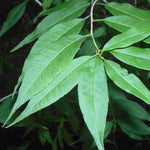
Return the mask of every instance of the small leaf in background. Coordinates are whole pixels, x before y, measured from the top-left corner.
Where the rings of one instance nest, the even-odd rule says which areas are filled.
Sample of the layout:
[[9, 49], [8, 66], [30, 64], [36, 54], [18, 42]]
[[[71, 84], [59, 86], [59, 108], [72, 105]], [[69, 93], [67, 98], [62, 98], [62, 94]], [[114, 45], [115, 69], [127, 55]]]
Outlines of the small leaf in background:
[[[86, 66], [85, 66], [91, 58], [92, 57], [85, 56], [73, 60], [49, 85], [42, 91], [36, 95], [32, 97], [27, 106], [24, 110], [13, 122], [10, 126], [18, 122], [32, 114], [52, 104], [58, 100], [66, 94], [76, 85], [77, 85], [83, 74], [83, 72], [86, 72]], [[16, 108], [14, 106], [14, 109], [10, 115], [10, 117]], [[20, 102], [19, 105], [21, 105], [21, 101], [18, 102]]]
[[1, 102], [3, 103], [1, 104], [0, 105], [0, 123], [4, 123], [10, 112], [13, 106], [14, 102], [14, 99], [13, 101], [11, 97], [8, 98], [4, 100], [6, 101]]
[[141, 69], [150, 70], [150, 48], [145, 48], [131, 47], [127, 47], [129, 48], [119, 49], [112, 51], [111, 52], [116, 58], [125, 63]]
[[150, 126], [149, 128], [146, 124], [139, 120], [130, 116], [127, 116], [125, 113], [124, 116], [120, 116], [117, 118], [117, 122], [118, 122], [122, 130], [130, 137], [134, 139], [140, 140], [144, 139], [140, 136], [143, 135], [149, 135], [150, 133]]
[[150, 27], [148, 28], [146, 28], [139, 30], [135, 28], [136, 29], [131, 29], [127, 30], [127, 31], [115, 36], [106, 43], [103, 48], [103, 52], [106, 51], [112, 50], [114, 49], [123, 48], [131, 45], [144, 39], [150, 35]]
[[43, 6], [43, 9], [48, 9], [46, 8], [50, 7], [51, 4], [53, 0], [43, 0], [43, 4], [42, 2]]
[[106, 124], [104, 135], [104, 138], [108, 138], [107, 137], [110, 133], [113, 127], [113, 121], [107, 121]]
[[[78, 53], [78, 56], [84, 56], [89, 55], [90, 56], [95, 54], [96, 53], [96, 49], [94, 44], [93, 43], [93, 39], [92, 41], [91, 37], [88, 37], [84, 42], [84, 43]], [[101, 46], [100, 42], [97, 40], [96, 40], [99, 47]]]
[[48, 141], [51, 145], [52, 143], [52, 139], [50, 135], [50, 131], [48, 130], [49, 129], [43, 126], [39, 128], [39, 138], [42, 144], [44, 144]]
[[149, 120], [150, 122], [150, 114], [145, 110], [137, 103], [133, 101], [128, 100], [123, 92], [118, 88], [112, 84], [111, 83], [109, 87], [110, 89], [111, 106], [113, 112], [113, 114], [117, 122], [121, 128], [129, 137], [137, 140], [141, 140], [143, 139], [142, 135], [149, 135], [150, 133], [150, 127], [149, 127], [144, 123], [140, 120], [139, 119], [145, 120]]
[[92, 34], [94, 34], [94, 38], [98, 38], [106, 35], [107, 34], [106, 27], [105, 26], [101, 26], [101, 27], [95, 29], [94, 33]]
[[138, 103], [127, 99], [124, 92], [120, 89], [119, 88], [112, 84], [110, 84], [109, 87], [109, 93], [112, 100], [121, 110], [121, 111], [126, 112], [126, 114], [136, 118], [139, 119], [150, 121], [150, 114], [140, 105]]
[[106, 71], [110, 79], [119, 87], [127, 92], [136, 96], [141, 99], [145, 102], [149, 104], [150, 104], [150, 92], [146, 87], [140, 80], [138, 77], [133, 74], [128, 74], [128, 71], [125, 69], [120, 67], [120, 65], [115, 62], [109, 60], [105, 60], [105, 65]]
[[85, 73], [83, 77], [79, 83], [78, 87], [79, 103], [82, 114], [86, 124], [94, 139], [96, 143], [99, 150], [104, 150], [103, 140], [104, 138], [104, 133], [105, 129], [107, 112], [108, 106], [108, 93], [106, 77], [103, 61], [97, 56], [90, 61], [88, 65], [89, 69]]
[[138, 19], [142, 21], [147, 20], [149, 20], [150, 18], [150, 12], [149, 12], [145, 10], [140, 9], [135, 7], [130, 4], [126, 3], [122, 3], [122, 4], [114, 2], [110, 2], [110, 3], [105, 4], [105, 8], [109, 11], [114, 15], [127, 15]]
[[38, 38], [49, 30], [50, 28], [59, 23], [65, 21], [79, 17], [85, 10], [88, 6], [89, 5], [87, 0], [78, 1], [74, 0], [69, 1], [65, 2], [62, 4], [60, 5], [64, 5], [66, 6], [61, 8], [63, 9], [60, 9], [51, 13], [42, 20], [37, 26], [35, 30], [31, 33], [15, 47], [12, 51], [14, 51], [27, 44], [33, 41]]
[[26, 1], [18, 5], [11, 10], [8, 15], [6, 20], [3, 25], [1, 30], [0, 31], [0, 37], [6, 33], [16, 22], [17, 24], [17, 22], [22, 16], [25, 10], [26, 6], [26, 5], [28, 1], [26, 0]]

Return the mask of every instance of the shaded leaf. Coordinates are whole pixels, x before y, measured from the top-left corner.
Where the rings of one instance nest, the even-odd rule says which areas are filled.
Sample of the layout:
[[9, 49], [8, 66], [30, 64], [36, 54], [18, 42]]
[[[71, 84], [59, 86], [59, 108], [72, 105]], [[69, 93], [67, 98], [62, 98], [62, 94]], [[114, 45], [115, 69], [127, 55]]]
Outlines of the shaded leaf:
[[138, 77], [137, 77], [133, 74], [128, 74], [127, 70], [123, 68], [120, 67], [120, 65], [114, 62], [109, 60], [105, 60], [105, 65], [106, 71], [108, 75], [116, 85], [127, 92], [136, 96], [141, 99], [145, 102], [149, 104], [150, 104], [150, 92], [145, 86], [139, 79]]
[[26, 6], [26, 5], [28, 1], [27, 0], [22, 3], [13, 8], [9, 13], [5, 22], [4, 23], [0, 32], [0, 37], [12, 27], [22, 16], [25, 10]]
[[89, 4], [88, 5], [87, 0], [78, 1], [78, 2], [75, 0], [71, 0], [71, 1], [64, 2], [67, 3], [66, 7], [62, 7], [64, 8], [58, 10], [54, 12], [53, 12], [43, 19], [37, 26], [35, 30], [31, 33], [22, 41], [11, 51], [14, 51], [18, 49], [24, 45], [29, 43], [40, 37], [40, 36], [46, 32], [52, 27], [57, 24], [63, 21], [65, 21], [76, 18], [82, 14], [85, 10]]
[[126, 116], [119, 116], [117, 119], [117, 121], [124, 132], [129, 136], [134, 139], [140, 140], [144, 139], [139, 135], [149, 135], [150, 133], [150, 126], [149, 128], [146, 124], [139, 120], [130, 116], [128, 116], [124, 114]]
[[108, 106], [108, 93], [106, 77], [104, 69], [104, 66], [102, 61], [99, 57], [95, 57], [90, 61], [88, 65], [89, 67], [87, 71], [84, 75], [82, 79], [79, 83], [78, 89], [79, 101], [80, 108], [84, 118], [86, 124], [92, 135], [93, 136], [99, 150], [103, 150], [104, 148], [103, 142], [104, 136], [105, 127], [106, 123], [106, 118]]
[[46, 8], [50, 7], [51, 4], [53, 0], [43, 0], [43, 9], [48, 9]]
[[[115, 86], [111, 84], [110, 83], [109, 89], [110, 87], [109, 93], [112, 100], [121, 110], [122, 111], [126, 113], [126, 115], [129, 115], [138, 119], [146, 120], [150, 121], [150, 114], [141, 106], [136, 102], [129, 100], [126, 98], [125, 93]], [[118, 113], [117, 111], [116, 113]]]
[[114, 121], [107, 121], [106, 124], [104, 135], [104, 138], [108, 138], [107, 137], [110, 133], [112, 129], [114, 123], [112, 122]]
[[127, 47], [129, 48], [119, 49], [112, 51], [111, 52], [116, 58], [123, 62], [133, 66], [136, 67], [137, 67], [141, 69], [150, 70], [150, 50], [149, 48], [145, 48], [131, 47]]

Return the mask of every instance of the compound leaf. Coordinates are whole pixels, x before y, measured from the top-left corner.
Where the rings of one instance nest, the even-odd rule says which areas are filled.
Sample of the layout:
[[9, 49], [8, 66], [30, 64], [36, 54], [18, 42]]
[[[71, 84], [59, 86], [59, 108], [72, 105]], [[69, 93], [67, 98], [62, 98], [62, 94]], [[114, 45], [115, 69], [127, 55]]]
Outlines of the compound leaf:
[[83, 114], [84, 119], [86, 124], [92, 135], [93, 136], [99, 150], [103, 150], [104, 148], [103, 144], [104, 134], [106, 122], [106, 118], [108, 106], [108, 93], [106, 76], [104, 68], [104, 65], [102, 61], [99, 57], [92, 58], [88, 65], [88, 70], [84, 75], [82, 79], [80, 80], [78, 88], [79, 102], [80, 108]]

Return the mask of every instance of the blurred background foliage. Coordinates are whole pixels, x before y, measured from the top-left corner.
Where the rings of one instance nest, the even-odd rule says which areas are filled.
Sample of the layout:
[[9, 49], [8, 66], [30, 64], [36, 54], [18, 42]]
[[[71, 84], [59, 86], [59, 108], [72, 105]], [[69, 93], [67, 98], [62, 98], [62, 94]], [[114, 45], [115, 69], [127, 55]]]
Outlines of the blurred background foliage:
[[[33, 150], [37, 149], [48, 150], [48, 149], [55, 150], [95, 150], [97, 149], [93, 140], [83, 120], [78, 104], [76, 87], [69, 94], [62, 98], [62, 100], [57, 102], [51, 106], [37, 113], [32, 115], [15, 126], [7, 129], [0, 128], [0, 149], [5, 150]], [[123, 91], [113, 85], [109, 80], [110, 96], [109, 110], [105, 134], [105, 144], [106, 150], [145, 150], [149, 149], [150, 145], [149, 137], [150, 133], [149, 123], [150, 119], [150, 107], [133, 96], [123, 92]], [[12, 93], [13, 89], [17, 82], [19, 76], [25, 59], [34, 43], [33, 42], [13, 53], [9, 51], [15, 46], [25, 37], [32, 32], [40, 20], [51, 12], [51, 8], [64, 2], [63, 0], [44, 0], [40, 1], [43, 6], [42, 8], [35, 0], [29, 0], [29, 1], [21, 19], [18, 19], [15, 25], [0, 38], [0, 97], [2, 98]], [[99, 47], [103, 45], [114, 35], [118, 33], [116, 30], [110, 28], [102, 22], [95, 23], [94, 30], [94, 36]], [[2, 28], [3, 23], [6, 19], [9, 12], [15, 7], [25, 1], [22, 0], [2, 0], [0, 7], [0, 28]], [[15, 100], [12, 100], [10, 96], [9, 98], [1, 99], [0, 108], [0, 120], [1, 126], [9, 113]], [[145, 71], [131, 67], [120, 62], [120, 64], [131, 72], [139, 76], [146, 86], [150, 89], [150, 72]], [[93, 55], [96, 50], [91, 39], [87, 38], [76, 56], [89, 55]], [[94, 18], [104, 18], [110, 16], [110, 14], [103, 6], [97, 5], [94, 11]], [[150, 9], [150, 4], [148, 0], [137, 0], [137, 7], [145, 9]], [[88, 34], [89, 32], [90, 20], [88, 19], [83, 27], [82, 34]], [[135, 0], [108, 0], [108, 2], [126, 2], [135, 5]], [[82, 17], [89, 15], [90, 8], [89, 7]], [[138, 43], [142, 47], [148, 47], [150, 46], [143, 43]], [[106, 54], [106, 57], [111, 57], [111, 59], [116, 59], [108, 54]], [[118, 101], [122, 99], [124, 102]], [[18, 109], [18, 115], [20, 112]]]

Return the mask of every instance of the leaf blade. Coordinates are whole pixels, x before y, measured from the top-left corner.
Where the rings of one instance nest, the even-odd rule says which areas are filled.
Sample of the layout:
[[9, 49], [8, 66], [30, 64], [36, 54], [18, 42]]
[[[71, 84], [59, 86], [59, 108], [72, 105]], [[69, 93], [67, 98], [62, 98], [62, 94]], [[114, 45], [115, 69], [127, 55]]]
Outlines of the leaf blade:
[[[8, 126], [11, 126], [16, 123], [27, 117], [32, 114], [52, 104], [69, 92], [79, 81], [82, 75], [82, 71], [86, 71], [86, 67], [83, 65], [85, 64], [92, 58], [87, 56], [84, 57], [81, 57], [73, 60], [65, 69], [65, 70], [58, 75], [52, 82], [52, 83], [47, 86], [43, 91], [36, 95], [32, 98], [31, 99], [28, 104], [24, 111]], [[72, 82], [72, 84], [69, 83]]]
[[79, 17], [82, 14], [89, 4], [88, 5], [87, 0], [78, 1], [78, 4], [76, 0], [72, 0], [72, 1], [65, 2], [63, 3], [67, 3], [66, 7], [59, 10], [53, 12], [43, 19], [38, 25], [35, 30], [31, 33], [15, 47], [11, 52], [12, 52], [18, 49], [24, 45], [25, 45], [33, 41], [38, 38], [48, 30], [55, 25], [63, 21], [65, 21]]
[[[106, 77], [102, 60], [101, 60], [97, 57], [95, 57], [95, 58], [91, 60], [89, 65], [89, 69], [79, 83], [78, 89], [79, 101], [80, 108], [83, 114], [84, 119], [92, 135], [93, 136], [99, 150], [103, 150], [104, 149], [103, 142], [105, 127], [106, 123], [106, 119], [108, 104], [108, 97], [107, 84]], [[101, 88], [100, 86], [101, 84]], [[100, 112], [100, 116], [99, 114]]]
[[150, 92], [145, 86], [139, 79], [139, 78], [132, 74], [128, 74], [127, 70], [120, 67], [120, 65], [114, 62], [109, 60], [105, 60], [105, 65], [106, 71], [110, 79], [112, 79], [115, 84], [122, 89], [131, 94], [132, 94], [141, 99], [145, 102], [149, 104], [150, 104]]
[[144, 20], [149, 20], [150, 18], [150, 13], [148, 11], [136, 8], [133, 6], [127, 3], [122, 3], [122, 4], [114, 2], [110, 2], [110, 3], [105, 4], [105, 8], [109, 10], [113, 15], [126, 15], [131, 16], [138, 19], [143, 21]]
[[107, 51], [119, 48], [123, 48], [131, 45], [144, 39], [150, 35], [150, 28], [145, 28], [140, 30], [134, 29], [130, 29], [125, 32], [115, 36], [105, 44], [103, 48], [103, 52], [106, 51]]
[[13, 8], [9, 13], [6, 20], [3, 25], [0, 31], [0, 37], [4, 35], [17, 21], [21, 18], [25, 10], [26, 6], [26, 5], [28, 1], [26, 1], [22, 3]]
[[125, 63], [131, 65], [135, 67], [137, 67], [141, 69], [150, 70], [150, 57], [149, 59], [150, 54], [150, 50], [149, 48], [145, 48], [131, 47], [127, 47], [129, 48], [119, 49], [112, 51], [111, 52], [116, 58]]

